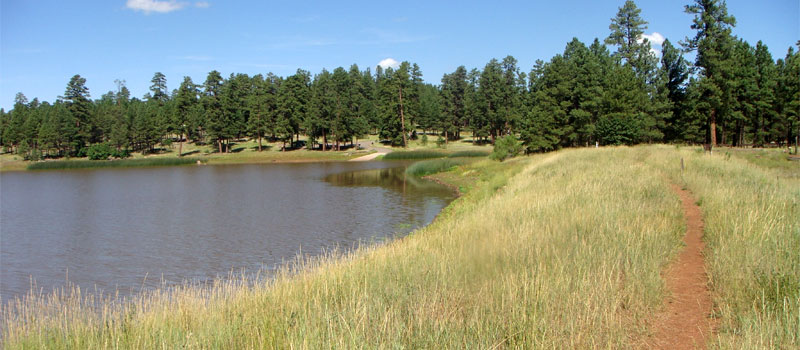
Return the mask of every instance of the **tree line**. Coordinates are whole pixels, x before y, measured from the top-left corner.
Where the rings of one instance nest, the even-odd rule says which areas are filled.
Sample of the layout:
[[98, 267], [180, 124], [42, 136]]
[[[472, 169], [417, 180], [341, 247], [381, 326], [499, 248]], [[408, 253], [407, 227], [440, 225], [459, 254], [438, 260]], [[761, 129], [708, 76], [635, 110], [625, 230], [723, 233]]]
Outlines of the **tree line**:
[[[116, 81], [117, 88], [92, 101], [85, 79], [76, 74], [69, 80], [63, 96], [51, 104], [17, 94], [12, 111], [0, 110], [0, 145], [27, 158], [84, 156], [92, 146], [103, 145], [122, 157], [130, 151], [153, 152], [177, 142], [180, 155], [184, 141], [214, 145], [217, 152], [231, 152], [231, 141], [247, 137], [257, 140], [260, 152], [263, 140], [282, 142], [282, 150], [300, 146], [300, 135], [307, 135], [310, 149], [339, 150], [363, 135], [375, 134], [393, 145], [404, 146], [421, 130], [424, 136], [432, 132], [444, 144], [470, 134], [477, 143], [493, 143], [499, 137], [512, 134], [521, 140], [527, 152], [550, 151], [564, 147], [648, 143], [698, 143], [763, 146], [769, 144], [790, 145], [800, 137], [800, 55], [790, 46], [785, 57], [775, 60], [761, 40], [755, 46], [731, 34], [736, 19], [728, 14], [724, 0], [696, 0], [684, 9], [694, 17], [691, 26], [696, 35], [676, 43], [663, 41], [661, 58], [653, 53], [650, 42], [643, 37], [648, 25], [634, 1], [627, 0], [611, 20], [608, 37], [588, 45], [574, 38], [561, 53], [546, 62], [538, 60], [529, 73], [523, 72], [513, 56], [491, 60], [480, 70], [461, 67], [443, 76], [439, 85], [424, 83], [420, 66], [405, 61], [396, 68], [360, 69], [357, 65], [314, 74], [301, 69], [291, 76], [231, 74], [226, 79], [215, 69], [199, 85], [186, 76], [177, 88], [169, 92], [165, 75], [155, 72], [148, 93], [141, 98], [132, 97], [124, 81]], [[683, 55], [695, 51], [695, 62], [688, 62]]]

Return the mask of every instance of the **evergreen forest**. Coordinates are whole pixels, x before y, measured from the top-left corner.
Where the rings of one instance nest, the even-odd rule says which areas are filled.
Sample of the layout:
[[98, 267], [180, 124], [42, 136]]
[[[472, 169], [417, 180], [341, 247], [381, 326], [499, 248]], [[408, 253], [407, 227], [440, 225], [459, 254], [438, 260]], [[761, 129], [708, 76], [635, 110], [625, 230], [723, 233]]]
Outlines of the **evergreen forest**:
[[[606, 36], [585, 44], [576, 38], [566, 44], [564, 51], [547, 61], [538, 60], [529, 71], [512, 56], [490, 60], [482, 69], [461, 67], [442, 77], [439, 85], [425, 82], [419, 65], [405, 61], [396, 68], [362, 69], [356, 65], [313, 73], [300, 69], [292, 76], [231, 74], [226, 77], [215, 69], [200, 83], [186, 77], [171, 91], [164, 74], [155, 72], [149, 92], [140, 98], [132, 96], [122, 80], [115, 81], [117, 88], [92, 99], [86, 79], [77, 74], [68, 81], [63, 95], [51, 103], [17, 93], [13, 109], [0, 111], [0, 144], [5, 152], [12, 152], [29, 159], [88, 156], [93, 149], [102, 148], [121, 158], [132, 152], [157, 153], [162, 146], [186, 142], [212, 145], [217, 152], [231, 152], [230, 143], [242, 138], [264, 141], [283, 143], [283, 149], [301, 147], [300, 136], [305, 135], [310, 143], [305, 146], [323, 151], [336, 150], [370, 133], [395, 146], [403, 146], [421, 133], [435, 135], [443, 143], [470, 136], [478, 143], [493, 143], [500, 137], [511, 134], [521, 140], [526, 152], [545, 152], [567, 147], [653, 143], [680, 143], [762, 147], [795, 145], [800, 137], [800, 55], [790, 46], [783, 57], [774, 58], [762, 41], [753, 44], [734, 36], [735, 20], [722, 0], [695, 0], [684, 8], [694, 35], [677, 41], [664, 40], [660, 56], [655, 54], [644, 35], [648, 24], [633, 1], [628, 0], [612, 18]], [[691, 53], [694, 63], [684, 58]]]

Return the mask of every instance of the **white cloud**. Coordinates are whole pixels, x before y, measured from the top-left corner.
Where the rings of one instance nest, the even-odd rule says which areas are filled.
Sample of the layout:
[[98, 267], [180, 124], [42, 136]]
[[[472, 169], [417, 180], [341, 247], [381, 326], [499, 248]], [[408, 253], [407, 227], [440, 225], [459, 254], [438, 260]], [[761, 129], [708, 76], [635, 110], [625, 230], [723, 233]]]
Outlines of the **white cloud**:
[[210, 3], [205, 1], [195, 2], [195, 7], [200, 8], [206, 8], [210, 7]]
[[651, 47], [650, 52], [652, 54], [656, 57], [659, 58], [662, 56], [662, 51], [660, 49], [656, 49]]
[[173, 0], [166, 1], [150, 0], [127, 0], [126, 7], [135, 11], [141, 11], [148, 15], [151, 12], [166, 13], [182, 9], [186, 6], [186, 3], [181, 2], [177, 2]]
[[643, 39], [647, 39], [651, 44], [657, 46], [661, 46], [665, 40], [665, 37], [661, 34], [657, 32], [655, 32], [651, 34], [644, 34], [637, 40], [639, 43], [643, 42]]
[[394, 69], [398, 68], [400, 64], [399, 62], [392, 58], [388, 58], [381, 60], [378, 64], [378, 66], [380, 66], [384, 69], [390, 67]]

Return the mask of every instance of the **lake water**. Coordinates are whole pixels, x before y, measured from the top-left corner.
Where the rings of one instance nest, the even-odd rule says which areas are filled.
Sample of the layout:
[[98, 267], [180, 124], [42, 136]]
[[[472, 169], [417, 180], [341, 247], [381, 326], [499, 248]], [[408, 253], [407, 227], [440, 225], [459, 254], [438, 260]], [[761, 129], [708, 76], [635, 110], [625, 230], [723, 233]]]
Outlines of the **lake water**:
[[333, 162], [285, 164], [196, 166], [162, 168], [112, 169], [5, 173], [0, 176], [0, 300], [6, 302], [29, 291], [32, 279], [40, 291], [49, 292], [70, 282], [83, 290], [127, 293], [134, 290], [190, 281], [205, 281], [234, 272], [256, 273], [292, 259], [300, 253], [313, 255], [335, 247], [349, 248], [360, 242], [370, 242], [405, 233], [429, 223], [455, 196], [451, 190], [431, 182], [403, 176], [404, 162]]

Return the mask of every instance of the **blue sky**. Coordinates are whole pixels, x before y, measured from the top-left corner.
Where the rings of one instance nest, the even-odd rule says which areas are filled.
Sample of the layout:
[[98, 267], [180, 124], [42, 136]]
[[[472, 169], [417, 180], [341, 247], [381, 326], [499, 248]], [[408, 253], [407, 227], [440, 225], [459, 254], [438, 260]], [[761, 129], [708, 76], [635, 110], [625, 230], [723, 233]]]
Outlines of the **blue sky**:
[[[187, 74], [197, 83], [203, 82], [208, 72], [217, 69], [226, 77], [231, 73], [257, 74], [271, 72], [285, 77], [300, 68], [316, 73], [323, 68], [348, 67], [355, 62], [362, 68], [371, 67], [388, 58], [419, 63], [426, 81], [437, 84], [444, 73], [452, 72], [458, 66], [482, 68], [491, 58], [516, 57], [522, 70], [528, 72], [537, 59], [548, 60], [563, 50], [567, 42], [576, 37], [585, 42], [607, 36], [610, 21], [624, 1], [565, 0], [561, 1], [413, 1], [395, 2], [353, 1], [349, 2], [196, 0], [176, 1], [137, 0], [1, 0], [0, 5], [0, 108], [11, 109], [16, 92], [51, 102], [62, 94], [71, 76], [78, 73], [85, 78], [93, 99], [115, 88], [114, 79], [125, 80], [133, 95], [139, 98], [147, 92], [153, 74], [158, 71], [166, 74], [169, 89], [175, 89]], [[800, 0], [728, 0], [728, 10], [738, 19], [734, 34], [754, 44], [761, 39], [767, 44], [775, 59], [784, 57], [787, 49], [800, 39]], [[689, 27], [692, 17], [682, 12], [689, 0], [641, 0], [636, 2], [649, 24], [648, 34], [659, 33], [674, 43], [693, 33]]]

